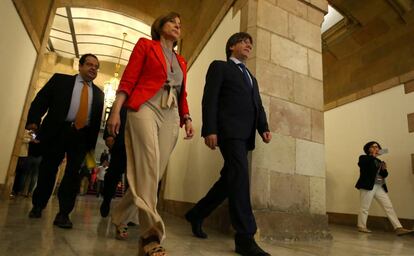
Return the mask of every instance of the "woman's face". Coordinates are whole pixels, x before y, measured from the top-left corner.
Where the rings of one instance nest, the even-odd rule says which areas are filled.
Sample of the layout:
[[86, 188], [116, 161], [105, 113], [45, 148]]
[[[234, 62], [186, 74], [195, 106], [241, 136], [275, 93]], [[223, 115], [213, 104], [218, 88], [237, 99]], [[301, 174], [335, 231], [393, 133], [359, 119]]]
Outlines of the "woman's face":
[[379, 148], [378, 144], [374, 143], [369, 149], [369, 155], [376, 156], [380, 153], [379, 152], [380, 148]]
[[166, 39], [171, 40], [175, 42], [176, 41], [180, 38], [181, 32], [181, 23], [180, 18], [176, 17], [174, 18], [169, 20], [163, 25], [162, 30], [161, 36], [162, 36]]

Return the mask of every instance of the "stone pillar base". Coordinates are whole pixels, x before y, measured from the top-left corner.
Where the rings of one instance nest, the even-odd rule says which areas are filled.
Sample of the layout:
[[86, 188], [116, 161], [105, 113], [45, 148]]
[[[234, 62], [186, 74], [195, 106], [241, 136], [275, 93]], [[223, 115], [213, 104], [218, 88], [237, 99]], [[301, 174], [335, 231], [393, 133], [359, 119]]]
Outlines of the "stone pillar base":
[[[326, 215], [295, 213], [288, 213], [266, 210], [255, 210], [254, 214], [256, 218], [258, 229], [256, 236], [256, 240], [309, 240], [332, 239], [332, 237], [328, 230], [328, 216]], [[231, 226], [227, 202], [225, 202], [212, 213], [209, 217], [205, 219], [203, 226], [215, 229], [227, 234], [231, 235], [235, 234]], [[179, 217], [183, 217], [186, 212], [195, 205], [192, 203], [170, 200], [162, 200], [162, 206], [158, 209]], [[190, 233], [190, 225], [188, 225], [189, 231]]]
[[263, 240], [308, 240], [333, 239], [328, 229], [328, 216], [324, 215], [304, 213], [290, 213], [267, 210], [257, 210], [254, 212], [258, 228], [257, 236]]

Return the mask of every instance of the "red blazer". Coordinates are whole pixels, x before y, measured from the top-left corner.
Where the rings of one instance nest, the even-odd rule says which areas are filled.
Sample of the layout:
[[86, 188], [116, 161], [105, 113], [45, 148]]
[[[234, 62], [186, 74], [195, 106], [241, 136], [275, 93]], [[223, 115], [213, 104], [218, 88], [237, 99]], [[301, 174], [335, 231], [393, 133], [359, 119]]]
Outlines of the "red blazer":
[[[159, 41], [142, 38], [136, 43], [124, 72], [117, 92], [124, 92], [128, 97], [124, 105], [128, 108], [137, 111], [139, 110], [140, 106], [154, 96], [162, 87], [167, 79], [167, 67], [161, 45]], [[183, 57], [177, 54], [176, 54], [178, 62], [183, 73], [183, 81], [178, 105], [180, 118], [180, 125], [184, 125], [183, 116], [189, 113], [186, 89], [186, 76], [187, 72], [186, 67], [186, 63]]]

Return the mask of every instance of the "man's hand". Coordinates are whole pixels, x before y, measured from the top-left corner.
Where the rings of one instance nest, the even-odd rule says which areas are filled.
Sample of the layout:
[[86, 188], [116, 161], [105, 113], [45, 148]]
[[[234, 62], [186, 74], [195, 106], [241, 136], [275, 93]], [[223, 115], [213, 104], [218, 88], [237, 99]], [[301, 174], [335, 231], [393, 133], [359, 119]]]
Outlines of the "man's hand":
[[26, 129], [32, 131], [36, 132], [38, 128], [37, 124], [33, 123], [29, 124], [26, 126]]
[[261, 137], [262, 137], [263, 142], [268, 143], [271, 141], [272, 137], [272, 136], [271, 132], [267, 131], [268, 132], [264, 132]]
[[217, 145], [217, 135], [215, 134], [211, 134], [209, 135], [205, 137], [204, 136], [205, 143], [210, 149], [215, 150], [215, 149]]
[[110, 149], [112, 148], [115, 142], [115, 138], [112, 136], [108, 136], [105, 140], [105, 145]]
[[192, 139], [194, 135], [194, 130], [192, 126], [192, 121], [188, 119], [185, 123], [185, 127], [186, 137], [183, 138], [185, 139]]

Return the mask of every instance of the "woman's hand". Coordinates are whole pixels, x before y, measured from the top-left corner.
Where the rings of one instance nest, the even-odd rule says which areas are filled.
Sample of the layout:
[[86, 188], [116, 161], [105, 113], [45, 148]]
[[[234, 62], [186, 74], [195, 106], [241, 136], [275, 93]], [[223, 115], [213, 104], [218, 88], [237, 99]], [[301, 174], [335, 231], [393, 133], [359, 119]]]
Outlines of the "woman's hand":
[[185, 139], [192, 139], [192, 138], [194, 135], [194, 130], [192, 126], [192, 121], [189, 119], [187, 119], [185, 123], [185, 128], [184, 126], [186, 133], [186, 137], [183, 138]]
[[113, 136], [114, 137], [119, 134], [119, 130], [121, 123], [120, 116], [119, 112], [112, 112], [109, 117], [107, 121], [107, 128], [109, 135]]
[[116, 137], [119, 133], [120, 126], [121, 124], [121, 120], [120, 115], [121, 107], [127, 98], [127, 96], [124, 92], [121, 92], [117, 93], [116, 98], [113, 104], [110, 116], [108, 117], [107, 124], [107, 129], [110, 135], [114, 137]]

